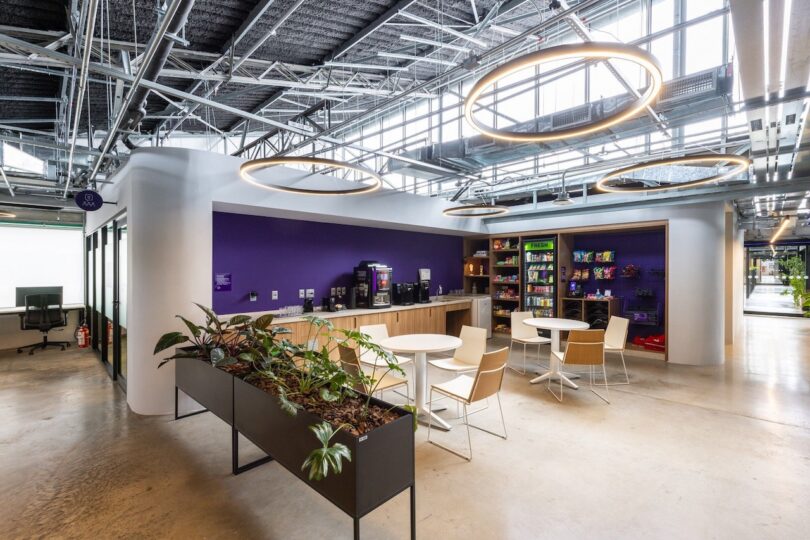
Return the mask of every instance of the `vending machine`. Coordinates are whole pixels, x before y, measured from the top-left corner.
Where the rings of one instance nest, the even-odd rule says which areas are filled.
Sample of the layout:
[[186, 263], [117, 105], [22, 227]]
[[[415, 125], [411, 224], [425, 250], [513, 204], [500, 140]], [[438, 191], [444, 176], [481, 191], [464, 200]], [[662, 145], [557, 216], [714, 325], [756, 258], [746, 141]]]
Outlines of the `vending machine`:
[[522, 248], [523, 264], [523, 278], [522, 282], [523, 290], [523, 306], [526, 311], [531, 311], [534, 317], [555, 317], [557, 312], [556, 305], [556, 264], [557, 254], [556, 237], [542, 237], [524, 240]]

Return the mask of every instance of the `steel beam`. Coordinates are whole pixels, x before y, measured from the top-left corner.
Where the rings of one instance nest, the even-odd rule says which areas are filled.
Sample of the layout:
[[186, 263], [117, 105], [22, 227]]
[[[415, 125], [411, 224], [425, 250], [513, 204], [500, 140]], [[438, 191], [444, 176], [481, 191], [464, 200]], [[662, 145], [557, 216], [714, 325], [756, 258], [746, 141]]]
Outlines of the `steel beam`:
[[87, 27], [84, 34], [85, 38], [84, 43], [84, 47], [80, 71], [78, 93], [73, 121], [69, 154], [66, 172], [67, 175], [64, 196], [67, 197], [67, 191], [71, 181], [72, 169], [75, 148], [78, 135], [80, 121], [83, 101], [86, 90], [89, 71], [89, 65], [92, 49], [92, 38], [94, 35], [95, 22], [98, 4], [98, 0], [89, 0], [87, 20]]
[[810, 177], [802, 177], [786, 182], [732, 185], [728, 186], [718, 186], [627, 197], [606, 195], [602, 198], [595, 200], [592, 195], [588, 204], [577, 204], [561, 207], [551, 205], [537, 209], [529, 208], [525, 210], [516, 209], [506, 215], [492, 218], [484, 218], [484, 223], [500, 223], [518, 221], [534, 218], [551, 217], [599, 212], [614, 211], [661, 205], [676, 205], [726, 201], [810, 190]]

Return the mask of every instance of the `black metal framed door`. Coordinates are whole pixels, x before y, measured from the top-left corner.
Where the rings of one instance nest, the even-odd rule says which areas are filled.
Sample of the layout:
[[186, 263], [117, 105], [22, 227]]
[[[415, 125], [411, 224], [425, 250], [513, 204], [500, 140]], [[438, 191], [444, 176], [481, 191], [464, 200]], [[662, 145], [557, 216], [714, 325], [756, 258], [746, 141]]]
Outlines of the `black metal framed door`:
[[112, 331], [113, 335], [113, 362], [115, 377], [123, 389], [126, 390], [127, 374], [127, 321], [126, 317], [127, 295], [127, 257], [128, 229], [125, 215], [114, 221], [114, 254], [113, 315]]

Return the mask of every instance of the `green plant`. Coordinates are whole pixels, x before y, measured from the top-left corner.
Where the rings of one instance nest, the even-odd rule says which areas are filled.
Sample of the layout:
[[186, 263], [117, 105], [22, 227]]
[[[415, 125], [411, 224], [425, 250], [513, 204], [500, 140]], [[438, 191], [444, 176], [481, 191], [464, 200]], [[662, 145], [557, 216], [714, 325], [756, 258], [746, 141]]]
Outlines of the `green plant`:
[[308, 428], [313, 431], [321, 446], [311, 452], [302, 465], [301, 470], [305, 470], [309, 467], [309, 472], [308, 476], [309, 480], [321, 480], [327, 476], [330, 468], [338, 474], [342, 473], [342, 460], [351, 461], [351, 452], [343, 443], [336, 443], [331, 446], [329, 444], [332, 438], [340, 430], [342, 426], [335, 429], [329, 423], [324, 421], [319, 424], [313, 425]]
[[[223, 368], [239, 363], [248, 368], [245, 379], [267, 389], [267, 381], [283, 412], [293, 416], [306, 406], [318, 402], [317, 410], [323, 406], [338, 408], [349, 397], [358, 396], [352, 388], [362, 388], [366, 390], [358, 415], [361, 420], [368, 418], [371, 405], [371, 398], [385, 374], [391, 372], [405, 374], [392, 354], [371, 341], [370, 336], [353, 330], [335, 329], [330, 321], [315, 317], [305, 317], [308, 324], [307, 338], [305, 344], [296, 344], [282, 336], [291, 332], [286, 328], [271, 327], [272, 314], [253, 319], [245, 315], [238, 315], [223, 321], [209, 308], [196, 304], [205, 313], [205, 324], [198, 325], [178, 315], [190, 333], [172, 332], [162, 335], [155, 347], [155, 354], [172, 347], [186, 345], [173, 355], [161, 361], [158, 368], [175, 358], [197, 358], [209, 361], [216, 367]], [[320, 441], [322, 446], [310, 452], [301, 469], [309, 468], [309, 479], [319, 480], [327, 475], [330, 468], [336, 473], [341, 473], [343, 459], [351, 460], [351, 452], [346, 446], [338, 443], [330, 447], [329, 442], [336, 432], [349, 424], [342, 424], [336, 430], [326, 421], [309, 427]], [[383, 368], [375, 367], [371, 375], [347, 372], [339, 362], [333, 360], [339, 345], [347, 342], [385, 360]], [[383, 375], [377, 376], [378, 369], [384, 370]]]
[[273, 314], [264, 315], [254, 320], [246, 315], [238, 315], [226, 320], [221, 320], [211, 309], [199, 304], [195, 304], [206, 314], [205, 325], [198, 325], [181, 316], [177, 316], [189, 330], [189, 335], [177, 331], [167, 333], [160, 337], [154, 349], [153, 355], [172, 347], [184, 345], [183, 349], [159, 363], [158, 368], [177, 358], [194, 358], [207, 359], [215, 366], [220, 367], [234, 364], [239, 361], [253, 361], [254, 357], [251, 353], [259, 348], [272, 348], [277, 335], [289, 333], [288, 329], [270, 327], [273, 319]]
[[790, 289], [782, 294], [792, 294], [794, 305], [797, 307], [801, 307], [803, 303], [803, 298], [806, 292], [806, 282], [804, 278], [806, 271], [805, 261], [800, 256], [793, 256], [780, 262], [780, 266], [783, 273], [787, 275]]

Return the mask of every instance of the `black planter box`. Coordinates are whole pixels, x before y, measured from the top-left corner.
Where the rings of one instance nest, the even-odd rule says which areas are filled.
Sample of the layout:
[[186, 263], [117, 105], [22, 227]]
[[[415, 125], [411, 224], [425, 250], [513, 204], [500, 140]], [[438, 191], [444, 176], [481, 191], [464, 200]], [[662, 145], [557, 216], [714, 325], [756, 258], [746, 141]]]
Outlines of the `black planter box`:
[[[179, 418], [177, 408], [177, 389], [181, 390], [218, 417], [230, 425], [234, 425], [233, 388], [234, 376], [215, 367], [206, 360], [194, 358], [179, 358], [174, 360], [175, 370], [175, 418]], [[197, 413], [192, 413], [183, 416], [189, 416]]]
[[[309, 481], [307, 472], [300, 469], [309, 454], [320, 445], [309, 427], [323, 420], [307, 411], [300, 411], [293, 417], [281, 410], [276, 397], [244, 381], [234, 378], [234, 426], [238, 431], [312, 488], [355, 519], [355, 537], [360, 518], [404, 490], [414, 486], [414, 425], [412, 413], [399, 408], [394, 409], [401, 417], [358, 438], [342, 430], [333, 437], [332, 442], [341, 442], [351, 450], [351, 462], [343, 462], [343, 471], [339, 474], [331, 472], [321, 481]], [[411, 488], [411, 532], [413, 537], [413, 490]], [[372, 397], [372, 403], [387, 408], [391, 405]]]

